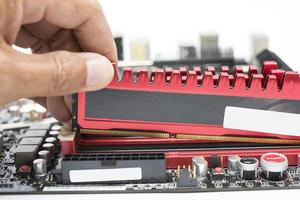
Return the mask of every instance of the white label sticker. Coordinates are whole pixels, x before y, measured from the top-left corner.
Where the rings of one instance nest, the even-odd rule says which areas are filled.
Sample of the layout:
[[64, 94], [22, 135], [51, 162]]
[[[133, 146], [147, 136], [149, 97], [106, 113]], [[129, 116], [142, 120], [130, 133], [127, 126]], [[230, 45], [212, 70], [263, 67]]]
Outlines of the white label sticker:
[[235, 107], [229, 107], [229, 106], [225, 108], [223, 127], [226, 128], [242, 130], [250, 131], [263, 132], [268, 133], [285, 135], [294, 136], [300, 136], [300, 114], [286, 113], [284, 112], [270, 111], [254, 109]]
[[126, 168], [106, 169], [97, 169], [77, 170], [71, 170], [69, 173], [70, 177], [70, 181], [73, 183], [88, 182], [96, 182], [115, 181], [136, 180], [141, 180], [142, 178], [142, 172], [141, 168], [137, 167], [133, 167], [135, 168]]

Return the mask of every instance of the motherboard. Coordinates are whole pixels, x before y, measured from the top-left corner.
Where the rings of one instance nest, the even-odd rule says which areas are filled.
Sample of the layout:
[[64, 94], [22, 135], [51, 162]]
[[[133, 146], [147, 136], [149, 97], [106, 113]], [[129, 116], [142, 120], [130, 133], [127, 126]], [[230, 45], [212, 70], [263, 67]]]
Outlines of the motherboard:
[[[73, 95], [73, 118], [71, 124], [63, 124], [53, 119], [46, 109], [31, 101], [24, 99], [12, 103], [0, 109], [0, 194], [126, 193], [141, 192], [163, 193], [174, 192], [201, 192], [300, 189], [300, 146], [299, 133], [296, 126], [288, 127], [294, 116], [299, 116], [300, 100], [299, 90], [300, 84], [300, 75], [292, 70], [274, 54], [266, 50], [261, 55], [263, 61], [259, 67], [237, 63], [232, 59], [229, 64], [223, 60], [206, 61], [193, 60], [156, 62], [140, 67], [115, 67], [115, 76], [110, 85], [103, 90]], [[234, 110], [243, 111], [243, 115], [231, 115]], [[229, 120], [233, 126], [226, 126], [225, 120]], [[249, 112], [255, 112], [255, 116], [250, 117]], [[216, 62], [220, 64], [212, 66]]]
[[1, 131], [0, 140], [0, 193], [20, 194], [45, 193], [88, 193], [93, 192], [98, 193], [107, 192], [111, 193], [116, 192], [202, 192], [215, 191], [250, 190], [295, 189], [300, 189], [300, 146], [282, 146], [256, 147], [258, 151], [251, 153], [251, 144], [245, 145], [239, 153], [235, 154], [236, 149], [241, 149], [241, 146], [234, 149], [222, 147], [213, 149], [199, 145], [197, 151], [189, 149], [178, 152], [152, 152], [146, 151], [124, 152], [106, 152], [80, 153], [69, 155], [60, 155], [60, 138], [59, 133], [62, 127], [58, 122], [37, 122], [30, 125], [26, 124], [8, 127]]

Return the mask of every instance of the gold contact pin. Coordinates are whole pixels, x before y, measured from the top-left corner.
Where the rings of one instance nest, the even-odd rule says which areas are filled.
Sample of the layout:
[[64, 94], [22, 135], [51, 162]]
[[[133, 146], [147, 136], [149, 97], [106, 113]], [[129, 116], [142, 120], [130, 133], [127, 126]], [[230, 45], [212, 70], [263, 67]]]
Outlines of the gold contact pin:
[[256, 137], [234, 136], [223, 136], [192, 134], [187, 134], [181, 133], [175, 134], [171, 134], [164, 132], [156, 132], [138, 131], [116, 130], [108, 130], [86, 129], [80, 129], [80, 134], [87, 135], [109, 135], [113, 136], [134, 137], [138, 137], [161, 138], [174, 138], [174, 137], [179, 140], [195, 140], [204, 141], [227, 142], [250, 143], [273, 144], [300, 144], [300, 140], [287, 139], [271, 138]]

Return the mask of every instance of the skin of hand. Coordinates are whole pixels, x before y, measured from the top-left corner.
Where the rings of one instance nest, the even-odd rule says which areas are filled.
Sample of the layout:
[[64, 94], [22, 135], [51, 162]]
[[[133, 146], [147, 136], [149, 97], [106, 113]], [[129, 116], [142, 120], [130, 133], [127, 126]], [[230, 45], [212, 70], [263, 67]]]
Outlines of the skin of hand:
[[[0, 0], [0, 107], [12, 101], [22, 98], [30, 98], [44, 106], [51, 112], [54, 117], [63, 122], [70, 120], [72, 116], [70, 111], [71, 99], [70, 94], [82, 91], [92, 91], [100, 89], [106, 86], [111, 81], [114, 72], [112, 62], [117, 63], [117, 53], [112, 34], [108, 25], [101, 7], [97, 0]], [[18, 52], [12, 48], [13, 44], [25, 48], [31, 48], [33, 53], [29, 55]]]

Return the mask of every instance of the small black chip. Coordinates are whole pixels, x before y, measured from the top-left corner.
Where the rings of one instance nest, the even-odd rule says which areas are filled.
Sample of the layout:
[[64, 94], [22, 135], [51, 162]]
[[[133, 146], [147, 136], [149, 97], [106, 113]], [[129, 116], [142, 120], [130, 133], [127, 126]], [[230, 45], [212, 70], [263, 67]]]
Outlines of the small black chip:
[[44, 138], [47, 134], [47, 130], [28, 130], [23, 137], [24, 138], [36, 137], [40, 137]]
[[50, 128], [51, 124], [43, 123], [35, 123], [37, 124], [33, 124], [31, 125], [29, 130], [48, 130]]
[[31, 137], [29, 138], [23, 138], [20, 143], [20, 145], [41, 145], [41, 144], [43, 140], [43, 138], [39, 137]]
[[209, 167], [212, 168], [223, 167], [220, 165], [222, 165], [221, 161], [221, 157], [217, 155], [213, 155], [208, 158]]
[[22, 165], [27, 165], [31, 166], [33, 161], [36, 157], [37, 152], [38, 148], [38, 145], [21, 145], [17, 147], [14, 152], [15, 165], [16, 167], [20, 167]]

